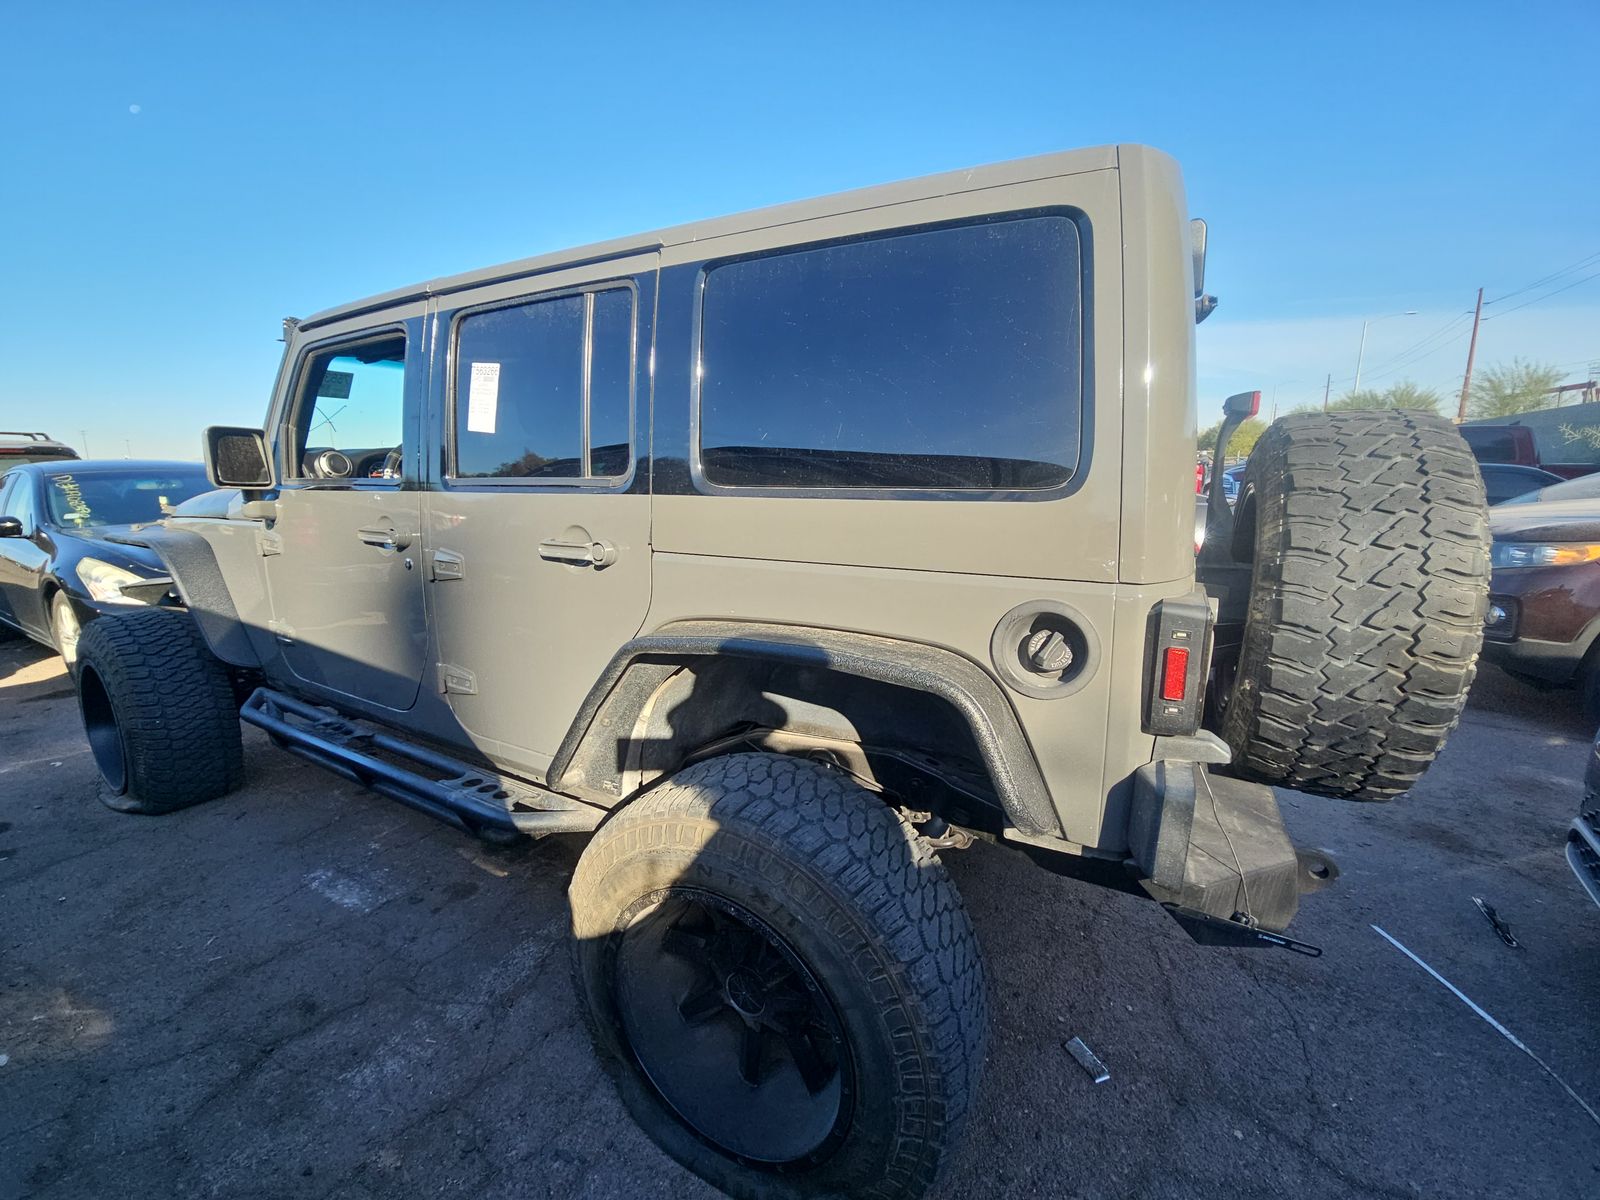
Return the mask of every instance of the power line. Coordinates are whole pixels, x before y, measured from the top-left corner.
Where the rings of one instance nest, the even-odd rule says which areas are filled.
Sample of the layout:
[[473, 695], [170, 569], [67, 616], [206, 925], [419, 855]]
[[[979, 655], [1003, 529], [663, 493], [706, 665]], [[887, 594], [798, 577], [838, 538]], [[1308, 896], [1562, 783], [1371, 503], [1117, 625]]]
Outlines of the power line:
[[1402, 362], [1397, 362], [1381, 371], [1371, 373], [1368, 378], [1383, 379], [1402, 371], [1407, 371], [1441, 353], [1457, 348], [1460, 342], [1470, 334], [1470, 313], [1468, 323], [1455, 331], [1452, 335], [1437, 345]]
[[1570, 283], [1508, 309], [1496, 313], [1491, 317], [1484, 318], [1485, 321], [1495, 319], [1542, 301], [1600, 277], [1600, 270]]
[[[1427, 357], [1453, 340], [1447, 336], [1449, 332], [1472, 317], [1469, 311], [1457, 315], [1443, 326], [1382, 362], [1369, 374], [1374, 377], [1380, 376], [1395, 368]], [[1443, 339], [1426, 352], [1414, 357], [1408, 357], [1437, 339]]]
[[1575, 270], [1581, 269], [1600, 259], [1600, 250], [1569, 265], [1513, 291], [1485, 302], [1485, 306], [1492, 305], [1534, 289], [1554, 280]]

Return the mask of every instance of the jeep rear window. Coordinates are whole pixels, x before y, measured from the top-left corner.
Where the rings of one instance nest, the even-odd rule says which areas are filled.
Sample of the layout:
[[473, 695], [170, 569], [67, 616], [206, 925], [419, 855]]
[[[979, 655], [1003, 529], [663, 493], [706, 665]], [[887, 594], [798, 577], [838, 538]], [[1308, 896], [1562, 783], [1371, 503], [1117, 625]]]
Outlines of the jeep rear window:
[[621, 477], [632, 467], [633, 290], [615, 287], [595, 292], [542, 299], [465, 315], [457, 326], [454, 393], [455, 473], [457, 478], [569, 481]]
[[1078, 462], [1082, 400], [1082, 279], [1079, 229], [1072, 218], [1048, 213], [906, 232], [713, 265], [704, 277], [699, 393], [700, 466], [705, 482], [715, 486], [829, 490], [868, 489], [1005, 490], [1054, 488], [1069, 480]]

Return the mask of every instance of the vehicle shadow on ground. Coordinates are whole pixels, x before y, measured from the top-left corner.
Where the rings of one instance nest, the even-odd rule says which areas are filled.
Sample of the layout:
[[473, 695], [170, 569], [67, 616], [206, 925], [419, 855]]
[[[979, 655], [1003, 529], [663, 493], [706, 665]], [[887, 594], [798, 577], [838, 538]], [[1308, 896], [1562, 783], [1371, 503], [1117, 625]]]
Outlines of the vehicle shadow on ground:
[[72, 698], [75, 694], [72, 682], [60, 657], [55, 651], [33, 642], [18, 639], [0, 644], [0, 687], [7, 705], [33, 703], [46, 699]]
[[1477, 677], [1470, 692], [1464, 723], [1469, 725], [1475, 717], [1501, 715], [1534, 721], [1565, 737], [1591, 738], [1597, 724], [1585, 715], [1579, 690], [1525, 681], [1509, 674], [1493, 664], [1480, 661]]

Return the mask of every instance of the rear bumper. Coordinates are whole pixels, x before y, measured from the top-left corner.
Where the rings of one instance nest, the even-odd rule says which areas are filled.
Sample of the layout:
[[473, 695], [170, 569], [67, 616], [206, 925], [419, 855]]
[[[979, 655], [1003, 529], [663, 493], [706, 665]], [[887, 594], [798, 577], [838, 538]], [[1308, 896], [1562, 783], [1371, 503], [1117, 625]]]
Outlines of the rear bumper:
[[1212, 774], [1203, 763], [1178, 760], [1153, 761], [1136, 772], [1130, 832], [1130, 855], [1138, 865], [1145, 890], [1161, 902], [1199, 911], [1222, 920], [1245, 918], [1248, 924], [1275, 932], [1285, 929], [1296, 914], [1300, 893], [1317, 889], [1336, 872], [1323, 856], [1315, 856], [1316, 875], [1306, 867], [1284, 828], [1273, 791], [1266, 786]]

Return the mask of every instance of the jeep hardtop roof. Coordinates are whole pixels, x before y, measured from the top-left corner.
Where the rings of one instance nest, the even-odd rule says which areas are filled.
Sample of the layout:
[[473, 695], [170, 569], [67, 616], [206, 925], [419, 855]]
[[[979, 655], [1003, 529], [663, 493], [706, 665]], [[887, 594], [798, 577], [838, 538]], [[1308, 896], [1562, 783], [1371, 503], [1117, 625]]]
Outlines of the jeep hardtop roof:
[[938, 174], [777, 205], [554, 252], [428, 281], [320, 311], [300, 322], [300, 328], [310, 328], [398, 304], [570, 266], [582, 265], [712, 238], [935, 196], [1115, 168], [1131, 156], [1166, 156], [1159, 151], [1140, 145], [1112, 145], [1047, 154]]

